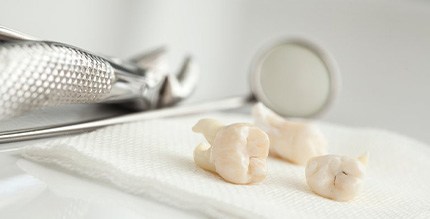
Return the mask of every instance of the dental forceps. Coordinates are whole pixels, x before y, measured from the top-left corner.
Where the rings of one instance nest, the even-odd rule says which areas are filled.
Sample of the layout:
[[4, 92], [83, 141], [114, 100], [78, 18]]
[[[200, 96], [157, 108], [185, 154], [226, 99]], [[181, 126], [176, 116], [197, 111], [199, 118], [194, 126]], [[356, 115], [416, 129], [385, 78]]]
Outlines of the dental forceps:
[[165, 107], [173, 105], [191, 94], [197, 82], [198, 69], [189, 56], [184, 61], [181, 69], [177, 75], [171, 75], [164, 72], [158, 67], [165, 50], [161, 48], [142, 55], [137, 56], [129, 60], [124, 60], [97, 55], [76, 47], [62, 43], [38, 40], [32, 37], [0, 26], [0, 119], [12, 117], [28, 111], [46, 106], [52, 106], [70, 103], [103, 103], [116, 104], [140, 111]]

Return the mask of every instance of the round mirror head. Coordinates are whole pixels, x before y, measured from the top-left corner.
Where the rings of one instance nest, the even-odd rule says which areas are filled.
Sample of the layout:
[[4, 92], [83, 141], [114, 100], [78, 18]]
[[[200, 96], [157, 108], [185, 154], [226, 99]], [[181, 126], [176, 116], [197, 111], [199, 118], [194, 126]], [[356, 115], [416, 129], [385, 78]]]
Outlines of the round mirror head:
[[337, 86], [336, 80], [337, 70], [334, 60], [325, 52], [311, 43], [306, 41], [293, 39], [283, 41], [271, 47], [263, 52], [261, 56], [257, 57], [251, 77], [251, 85], [254, 96], [260, 101], [277, 113], [283, 116], [290, 117], [313, 117], [319, 114], [327, 108], [332, 100]]

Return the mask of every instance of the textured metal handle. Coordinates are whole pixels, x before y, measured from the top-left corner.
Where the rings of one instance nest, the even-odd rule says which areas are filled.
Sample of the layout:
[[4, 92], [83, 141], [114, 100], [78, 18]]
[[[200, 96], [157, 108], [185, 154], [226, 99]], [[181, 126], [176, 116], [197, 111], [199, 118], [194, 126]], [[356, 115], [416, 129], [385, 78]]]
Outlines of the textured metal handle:
[[8, 42], [0, 44], [0, 119], [6, 118], [18, 115], [26, 111], [42, 107], [68, 103], [85, 103], [98, 102], [107, 96], [111, 90], [115, 79], [114, 69], [107, 60], [89, 53], [82, 50], [58, 43], [35, 41], [19, 41], [15, 42]]

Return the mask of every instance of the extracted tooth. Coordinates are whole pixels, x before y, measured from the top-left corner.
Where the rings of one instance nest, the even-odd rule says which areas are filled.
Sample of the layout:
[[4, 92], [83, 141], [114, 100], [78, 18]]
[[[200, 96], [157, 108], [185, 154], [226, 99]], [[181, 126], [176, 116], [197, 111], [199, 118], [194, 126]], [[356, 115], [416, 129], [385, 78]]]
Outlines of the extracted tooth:
[[353, 158], [345, 156], [331, 155], [326, 155], [324, 156], [314, 157], [309, 160], [305, 170], [307, 184], [313, 192], [323, 197], [339, 201], [347, 201], [352, 199], [359, 193], [365, 173], [365, 165], [361, 162], [367, 160], [367, 154], [359, 158]]
[[229, 182], [237, 184], [244, 184], [257, 183], [263, 181], [267, 175], [266, 159], [268, 155], [269, 145], [269, 139], [265, 132], [250, 124], [240, 123], [225, 126], [216, 120], [210, 119], [202, 119], [193, 128], [194, 132], [202, 133], [208, 141], [208, 144], [202, 143], [197, 146], [194, 152], [194, 159], [196, 164], [203, 169], [217, 173], [224, 179]]
[[270, 141], [270, 150], [271, 154], [275, 155], [294, 163], [301, 165], [305, 165], [308, 160], [313, 157], [322, 155], [326, 153], [327, 142], [324, 136], [317, 127], [308, 122], [288, 121], [273, 112], [261, 103], [257, 103], [254, 107], [252, 112], [256, 125], [264, 130], [268, 134]]

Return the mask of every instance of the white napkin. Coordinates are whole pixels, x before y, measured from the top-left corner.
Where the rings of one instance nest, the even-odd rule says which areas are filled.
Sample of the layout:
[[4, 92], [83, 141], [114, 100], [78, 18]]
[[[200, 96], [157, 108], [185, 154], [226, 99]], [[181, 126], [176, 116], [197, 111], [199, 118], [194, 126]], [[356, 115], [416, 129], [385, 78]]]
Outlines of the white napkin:
[[109, 127], [72, 137], [52, 140], [42, 144], [26, 147], [23, 153], [24, 157], [40, 162], [51, 163], [85, 176], [105, 181], [127, 192], [139, 195], [150, 196], [159, 201], [181, 208], [198, 211], [213, 217], [254, 217], [276, 218], [299, 217], [328, 217], [332, 218], [355, 217], [380, 217], [391, 218], [395, 217], [430, 218], [430, 147], [411, 139], [385, 131], [372, 129], [355, 129], [326, 124], [318, 124], [328, 139], [331, 153], [356, 156], [368, 151], [370, 158], [367, 175], [362, 193], [351, 202], [337, 202], [320, 197], [310, 191], [305, 180], [304, 167], [291, 164], [285, 161], [273, 158], [268, 159], [269, 175], [263, 184], [246, 186], [227, 183], [215, 174], [207, 172], [195, 166], [193, 160], [193, 150], [198, 143], [204, 140], [202, 136], [192, 132], [191, 128], [198, 119], [205, 117], [217, 118], [227, 123], [252, 121], [250, 117], [236, 114], [215, 114], [137, 122]]

